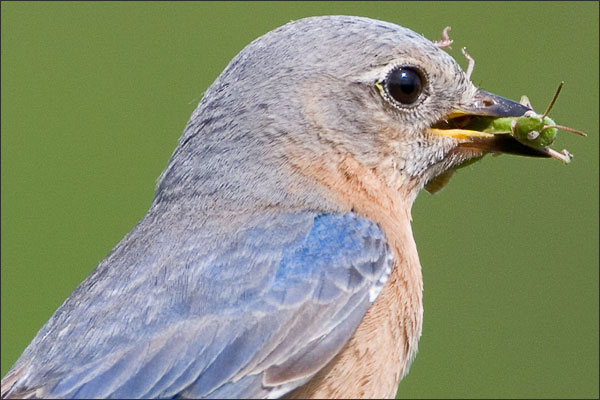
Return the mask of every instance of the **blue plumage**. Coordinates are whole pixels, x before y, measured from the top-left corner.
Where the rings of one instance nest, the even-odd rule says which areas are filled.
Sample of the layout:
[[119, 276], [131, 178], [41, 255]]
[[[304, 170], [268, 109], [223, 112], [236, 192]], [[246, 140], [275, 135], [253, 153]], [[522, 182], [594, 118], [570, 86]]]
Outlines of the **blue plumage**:
[[[248, 393], [262, 396], [290, 381], [301, 384], [333, 357], [354, 331], [370, 304], [369, 292], [390, 269], [391, 258], [382, 233], [375, 224], [352, 213], [344, 215], [303, 212], [292, 214], [260, 214], [243, 217], [244, 228], [232, 233], [213, 229], [215, 221], [207, 218], [202, 226], [190, 226], [176, 232], [163, 229], [159, 235], [145, 236], [155, 222], [165, 226], [177, 226], [161, 219], [145, 218], [110, 254], [51, 318], [23, 355], [36, 354], [31, 366], [39, 372], [25, 381], [28, 386], [47, 385], [49, 397], [217, 397]], [[114, 274], [116, 270], [121, 272], [118, 282]], [[216, 231], [219, 247], [214, 249]], [[169, 240], [177, 234], [177, 241]]]

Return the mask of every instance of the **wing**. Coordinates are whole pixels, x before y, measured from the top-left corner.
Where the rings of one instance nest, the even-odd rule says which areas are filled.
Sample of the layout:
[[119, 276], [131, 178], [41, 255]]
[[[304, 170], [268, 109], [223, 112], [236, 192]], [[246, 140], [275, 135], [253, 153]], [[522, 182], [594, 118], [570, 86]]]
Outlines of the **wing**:
[[374, 301], [391, 271], [392, 257], [384, 236], [376, 224], [354, 214], [319, 214], [311, 212], [292, 214], [265, 214], [241, 217], [228, 222], [207, 218], [200, 222], [181, 210], [150, 214], [122, 241], [64, 303], [41, 330], [9, 373], [13, 382], [5, 394], [19, 396], [94, 398], [103, 397], [127, 398], [142, 397], [278, 397], [303, 384], [338, 353], [353, 333], [370, 305]]

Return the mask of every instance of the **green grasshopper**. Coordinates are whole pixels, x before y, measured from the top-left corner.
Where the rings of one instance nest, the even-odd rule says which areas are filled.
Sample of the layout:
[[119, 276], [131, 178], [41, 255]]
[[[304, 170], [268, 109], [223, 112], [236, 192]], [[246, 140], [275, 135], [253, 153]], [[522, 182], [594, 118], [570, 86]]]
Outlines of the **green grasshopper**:
[[[521, 143], [525, 145], [536, 149], [543, 150], [552, 157], [568, 164], [573, 156], [566, 150], [559, 152], [549, 147], [555, 140], [558, 130], [568, 131], [583, 136], [587, 136], [585, 133], [575, 129], [556, 124], [548, 115], [555, 103], [564, 83], [565, 82], [561, 82], [544, 114], [539, 115], [532, 110], [528, 111], [522, 117], [504, 117], [492, 119], [484, 118], [474, 122], [477, 126], [477, 130], [494, 134], [510, 134]], [[532, 108], [527, 96], [522, 96], [520, 103], [530, 108]]]
[[[559, 152], [549, 147], [554, 141], [559, 130], [571, 132], [583, 136], [587, 136], [584, 132], [557, 124], [548, 115], [555, 103], [564, 83], [560, 82], [552, 100], [543, 115], [539, 115], [534, 111], [527, 96], [522, 96], [520, 103], [531, 109], [521, 117], [479, 118], [472, 119], [468, 123], [468, 128], [492, 134], [509, 134], [522, 144], [542, 151], [548, 155], [565, 163], [569, 163], [573, 156], [566, 149]], [[435, 45], [442, 49], [451, 48], [453, 41], [448, 34], [451, 28], [447, 25], [442, 34], [442, 40], [434, 41]], [[461, 50], [468, 62], [468, 67], [465, 73], [469, 80], [476, 62], [466, 51], [464, 46]]]

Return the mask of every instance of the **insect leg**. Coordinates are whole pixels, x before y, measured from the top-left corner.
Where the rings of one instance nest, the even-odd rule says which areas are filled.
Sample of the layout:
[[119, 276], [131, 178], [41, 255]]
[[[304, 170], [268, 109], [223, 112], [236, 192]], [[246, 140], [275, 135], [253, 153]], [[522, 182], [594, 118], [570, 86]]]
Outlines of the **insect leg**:
[[569, 163], [572, 159], [573, 155], [570, 153], [565, 149], [564, 149], [560, 152], [558, 152], [554, 150], [549, 147], [544, 148], [550, 156], [556, 159], [565, 163]]
[[529, 98], [525, 95], [523, 95], [520, 100], [520, 104], [521, 104], [531, 109], [532, 109], [532, 107]]
[[468, 65], [466, 73], [467, 78], [470, 79], [470, 77], [473, 71], [475, 63], [474, 59], [466, 52], [466, 47], [463, 47], [461, 50], [463, 54], [468, 61], [469, 62]]
[[432, 42], [441, 49], [450, 48], [451, 50], [451, 47], [450, 47], [453, 42], [454, 41], [449, 38], [449, 36], [448, 32], [452, 29], [450, 28], [452, 27], [448, 26], [444, 28], [442, 35], [442, 40]]

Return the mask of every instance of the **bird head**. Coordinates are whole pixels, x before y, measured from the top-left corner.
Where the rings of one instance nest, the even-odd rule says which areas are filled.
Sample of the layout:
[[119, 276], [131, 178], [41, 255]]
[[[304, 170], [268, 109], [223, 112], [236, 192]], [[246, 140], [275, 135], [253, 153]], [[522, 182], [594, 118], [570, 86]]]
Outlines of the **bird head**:
[[[235, 57], [207, 92], [192, 116], [177, 148], [159, 183], [157, 198], [164, 199], [182, 196], [185, 188], [194, 187], [193, 198], [210, 197], [211, 204], [235, 201], [235, 205], [313, 204], [322, 209], [326, 191], [319, 185], [309, 185], [315, 181], [324, 182], [340, 170], [340, 165], [349, 162], [374, 175], [386, 186], [414, 200], [418, 191], [427, 185], [435, 192], [435, 183], [458, 167], [491, 152], [544, 156], [506, 135], [501, 136], [461, 128], [460, 122], [474, 116], [522, 116], [530, 108], [476, 88], [454, 59], [429, 40], [410, 30], [393, 24], [366, 18], [340, 16], [307, 18], [289, 23], [255, 40]], [[308, 192], [299, 188], [312, 187]]]

